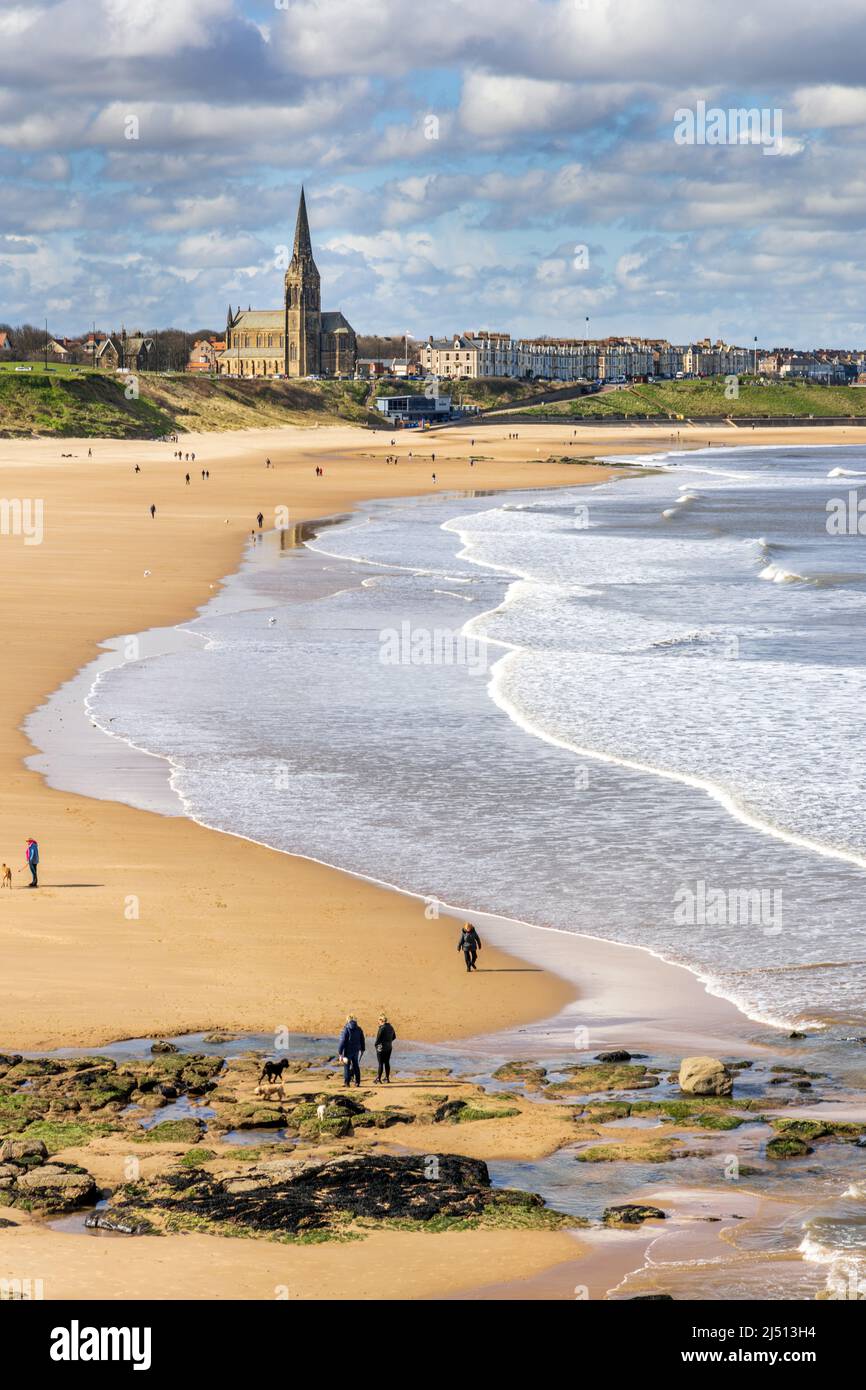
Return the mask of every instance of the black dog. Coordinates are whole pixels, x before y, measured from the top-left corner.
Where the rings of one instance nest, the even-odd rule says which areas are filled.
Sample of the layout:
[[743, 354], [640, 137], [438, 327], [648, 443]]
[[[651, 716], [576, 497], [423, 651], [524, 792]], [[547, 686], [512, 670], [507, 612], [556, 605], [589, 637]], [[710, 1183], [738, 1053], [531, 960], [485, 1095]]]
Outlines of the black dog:
[[275, 1062], [268, 1061], [264, 1063], [262, 1071], [259, 1080], [259, 1085], [265, 1079], [270, 1083], [278, 1082], [290, 1062], [285, 1058]]

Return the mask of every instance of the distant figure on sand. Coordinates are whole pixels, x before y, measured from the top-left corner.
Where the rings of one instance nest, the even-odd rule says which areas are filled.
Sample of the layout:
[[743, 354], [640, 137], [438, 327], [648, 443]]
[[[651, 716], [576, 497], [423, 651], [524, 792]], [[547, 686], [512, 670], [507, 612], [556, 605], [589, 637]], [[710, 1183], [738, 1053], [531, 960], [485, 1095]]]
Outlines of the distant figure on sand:
[[360, 1087], [360, 1059], [366, 1049], [366, 1044], [364, 1034], [353, 1015], [348, 1015], [338, 1043], [338, 1053], [344, 1067], [344, 1086], [350, 1086], [353, 1078], [356, 1086]]
[[12, 869], [4, 863], [0, 869], [0, 887], [5, 888], [12, 889]]
[[26, 887], [33, 888], [38, 887], [38, 871], [39, 855], [38, 844], [33, 838], [27, 839], [25, 852], [26, 858], [26, 862], [30, 868], [31, 876], [31, 883]]
[[156, 512], [156, 508], [154, 504], [150, 505], [150, 512], [152, 519], [155, 519]]
[[259, 529], [261, 529], [263, 524], [264, 516], [261, 510], [257, 515], [257, 520]]
[[482, 945], [480, 938], [474, 926], [468, 922], [463, 925], [457, 949], [463, 952], [467, 972], [477, 969], [476, 964], [477, 952], [481, 949]]
[[377, 1083], [390, 1084], [390, 1062], [393, 1044], [396, 1039], [396, 1034], [395, 1030], [385, 1015], [381, 1014], [378, 1020], [378, 1028], [375, 1040], [375, 1048], [377, 1060]]

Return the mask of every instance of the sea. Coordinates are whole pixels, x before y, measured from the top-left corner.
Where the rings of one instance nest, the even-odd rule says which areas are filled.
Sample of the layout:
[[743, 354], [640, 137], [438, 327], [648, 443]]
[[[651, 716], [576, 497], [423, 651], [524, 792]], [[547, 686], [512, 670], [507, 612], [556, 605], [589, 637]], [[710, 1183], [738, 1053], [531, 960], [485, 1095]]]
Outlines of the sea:
[[[642, 947], [687, 969], [761, 1028], [812, 1033], [846, 1063], [849, 1078], [866, 1078], [866, 947], [861, 899], [866, 879], [866, 451], [809, 444], [622, 456], [616, 477], [597, 485], [489, 495], [483, 491], [372, 503], [317, 531], [272, 533], [251, 544], [240, 570], [173, 642], [149, 655], [146, 647], [96, 672], [85, 698], [97, 729], [166, 761], [173, 794], [187, 815], [206, 825], [334, 865], [468, 912], [493, 912], [540, 928]], [[819, 1263], [866, 1250], [866, 1186], [855, 1179], [803, 1235], [806, 1258]]]

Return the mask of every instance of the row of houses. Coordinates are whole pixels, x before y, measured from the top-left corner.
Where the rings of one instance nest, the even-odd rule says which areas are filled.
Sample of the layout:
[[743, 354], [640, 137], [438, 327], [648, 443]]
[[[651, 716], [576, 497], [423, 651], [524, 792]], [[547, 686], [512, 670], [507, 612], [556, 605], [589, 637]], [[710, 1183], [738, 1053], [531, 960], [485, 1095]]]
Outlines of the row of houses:
[[154, 339], [144, 335], [139, 331], [130, 335], [123, 331], [119, 334], [108, 335], [97, 332], [89, 334], [82, 338], [54, 337], [49, 338], [47, 348], [49, 355], [59, 362], [89, 365], [107, 371], [147, 371], [156, 369], [156, 347]]
[[424, 372], [435, 377], [465, 378], [508, 377], [563, 381], [611, 381], [647, 377], [708, 376], [744, 373], [754, 368], [754, 350], [706, 340], [679, 347], [661, 339], [646, 339], [628, 336], [599, 339], [513, 339], [509, 334], [484, 331], [440, 339], [430, 338], [421, 346], [420, 359]]
[[848, 350], [818, 350], [813, 353], [803, 353], [792, 349], [776, 348], [758, 356], [757, 368], [760, 375], [782, 379], [802, 379], [830, 385], [841, 385], [854, 381], [863, 384], [866, 377], [866, 354], [852, 352]]

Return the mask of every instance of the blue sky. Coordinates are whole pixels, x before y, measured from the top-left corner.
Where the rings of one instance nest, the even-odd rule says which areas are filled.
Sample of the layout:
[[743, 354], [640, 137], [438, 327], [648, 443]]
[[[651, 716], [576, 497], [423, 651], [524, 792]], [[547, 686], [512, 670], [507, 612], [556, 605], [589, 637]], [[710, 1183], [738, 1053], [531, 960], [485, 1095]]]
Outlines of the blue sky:
[[[707, 335], [763, 344], [866, 346], [862, 229], [866, 220], [866, 87], [862, 75], [866, 12], [863, 0], [837, 0], [830, 13], [810, 0], [771, 0], [742, 12], [707, 0], [248, 0], [3, 0], [0, 26], [0, 321], [44, 321], [58, 334], [87, 327], [222, 326], [227, 303], [273, 308], [281, 302], [280, 252], [291, 239], [299, 186], [304, 181], [326, 308], [342, 308], [358, 331], [432, 333], [479, 328], [579, 336], [630, 332], [681, 340]], [[770, 156], [758, 143], [678, 144], [674, 112], [710, 106], [781, 110], [783, 136]]]

